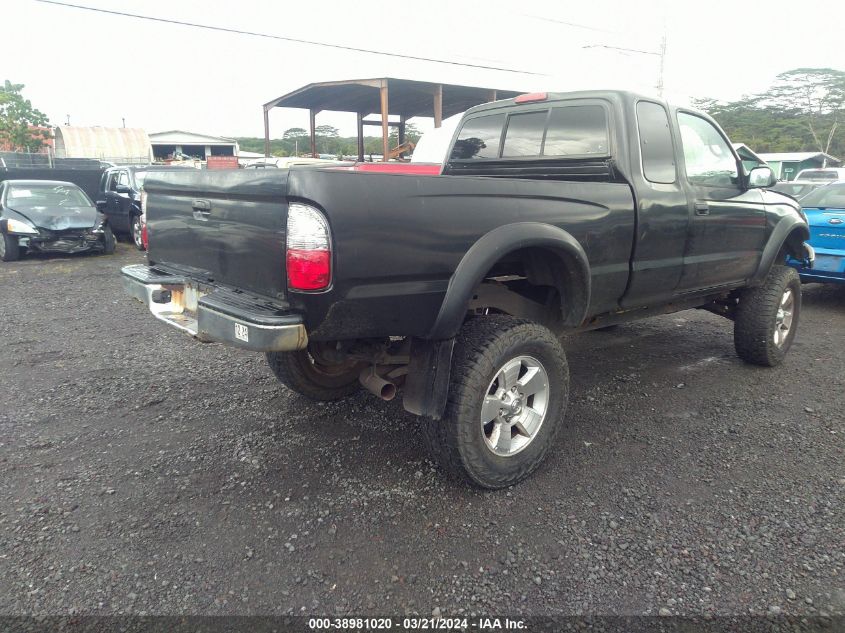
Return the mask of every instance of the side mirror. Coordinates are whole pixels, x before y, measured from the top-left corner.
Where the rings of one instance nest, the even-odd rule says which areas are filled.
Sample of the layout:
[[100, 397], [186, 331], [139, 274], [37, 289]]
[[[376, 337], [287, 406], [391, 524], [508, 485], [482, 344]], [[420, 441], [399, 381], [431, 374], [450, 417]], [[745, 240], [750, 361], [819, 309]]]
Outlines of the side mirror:
[[772, 186], [777, 183], [777, 179], [770, 167], [761, 165], [756, 167], [751, 170], [747, 178], [748, 188], [767, 188]]
[[116, 192], [119, 193], [130, 193], [131, 190], [129, 186], [124, 184], [118, 184], [116, 187]]

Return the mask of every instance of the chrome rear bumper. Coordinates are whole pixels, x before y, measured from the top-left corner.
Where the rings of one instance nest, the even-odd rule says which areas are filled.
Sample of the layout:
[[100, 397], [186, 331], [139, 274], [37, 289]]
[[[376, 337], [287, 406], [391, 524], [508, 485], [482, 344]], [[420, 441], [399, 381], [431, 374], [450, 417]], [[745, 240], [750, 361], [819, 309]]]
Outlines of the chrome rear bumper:
[[307, 348], [308, 338], [301, 316], [270, 311], [265, 306], [256, 306], [255, 312], [244, 306], [242, 301], [227, 303], [225, 291], [211, 287], [201, 287], [185, 277], [162, 274], [144, 265], [133, 265], [122, 268], [124, 288], [127, 293], [145, 304], [156, 318], [204, 342], [218, 342], [253, 351], [293, 351]]

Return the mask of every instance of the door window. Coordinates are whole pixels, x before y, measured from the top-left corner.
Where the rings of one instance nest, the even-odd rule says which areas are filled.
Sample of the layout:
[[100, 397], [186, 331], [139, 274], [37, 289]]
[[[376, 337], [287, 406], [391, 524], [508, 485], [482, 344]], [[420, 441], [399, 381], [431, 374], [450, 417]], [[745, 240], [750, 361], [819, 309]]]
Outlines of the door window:
[[129, 176], [127, 171], [120, 171], [117, 182], [118, 185], [123, 185], [128, 187], [130, 183], [129, 182]]
[[737, 162], [733, 152], [717, 129], [708, 121], [700, 117], [684, 113], [678, 113], [678, 120], [683, 148], [684, 161], [688, 180], [695, 185], [715, 187], [736, 187], [739, 182]]

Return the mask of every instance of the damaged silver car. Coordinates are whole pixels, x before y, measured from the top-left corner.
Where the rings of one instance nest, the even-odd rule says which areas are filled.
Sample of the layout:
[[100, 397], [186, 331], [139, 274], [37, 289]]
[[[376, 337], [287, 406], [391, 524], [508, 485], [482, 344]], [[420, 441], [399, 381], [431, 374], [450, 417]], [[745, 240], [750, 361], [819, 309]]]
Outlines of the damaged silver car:
[[91, 199], [76, 185], [70, 182], [38, 180], [8, 180], [0, 183], [0, 260], [6, 262], [15, 261], [28, 252], [63, 253], [98, 252], [109, 254], [115, 251], [115, 237], [104, 215], [98, 211]]

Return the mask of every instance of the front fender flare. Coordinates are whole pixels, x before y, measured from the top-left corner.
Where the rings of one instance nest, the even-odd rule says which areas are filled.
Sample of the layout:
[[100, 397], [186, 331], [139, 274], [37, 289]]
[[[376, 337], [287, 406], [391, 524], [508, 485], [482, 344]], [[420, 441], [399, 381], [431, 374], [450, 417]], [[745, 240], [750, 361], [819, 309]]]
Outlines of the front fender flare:
[[793, 234], [797, 233], [802, 243], [810, 238], [809, 227], [798, 215], [783, 217], [774, 228], [763, 250], [757, 271], [748, 284], [754, 286], [762, 284], [774, 264], [776, 258], [781, 251], [784, 245]]
[[501, 226], [485, 234], [464, 255], [450, 279], [445, 297], [434, 325], [425, 338], [439, 340], [455, 337], [464, 321], [466, 310], [474, 291], [497, 261], [511, 252], [529, 247], [538, 247], [552, 252], [562, 260], [571, 278], [558, 280], [559, 285], [567, 289], [568, 316], [564, 321], [575, 326], [584, 320], [589, 306], [591, 286], [589, 261], [583, 248], [571, 234], [553, 225], [536, 222], [521, 222]]

